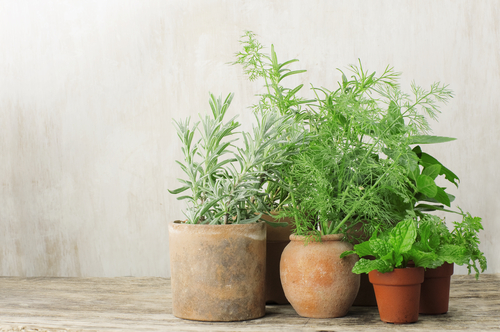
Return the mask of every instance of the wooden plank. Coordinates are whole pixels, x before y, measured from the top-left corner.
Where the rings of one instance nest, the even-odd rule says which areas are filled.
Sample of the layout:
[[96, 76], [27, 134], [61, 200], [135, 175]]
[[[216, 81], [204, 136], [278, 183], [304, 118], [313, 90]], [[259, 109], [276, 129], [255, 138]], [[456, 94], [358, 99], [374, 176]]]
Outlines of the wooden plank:
[[[376, 307], [353, 307], [346, 317], [331, 319], [309, 319], [298, 316], [290, 305], [267, 306], [267, 314], [264, 318], [242, 322], [218, 323], [197, 322], [178, 319], [172, 315], [170, 287], [170, 280], [158, 278], [26, 278], [0, 277], [0, 331], [198, 331], [284, 331], [288, 332], [301, 331], [381, 331], [398, 330], [403, 327], [380, 322]], [[471, 276], [452, 276], [450, 310], [448, 314], [435, 316], [421, 315], [417, 323], [403, 326], [406, 331], [462, 331], [466, 329], [489, 331], [500, 330], [500, 275], [482, 275], [478, 282]]]

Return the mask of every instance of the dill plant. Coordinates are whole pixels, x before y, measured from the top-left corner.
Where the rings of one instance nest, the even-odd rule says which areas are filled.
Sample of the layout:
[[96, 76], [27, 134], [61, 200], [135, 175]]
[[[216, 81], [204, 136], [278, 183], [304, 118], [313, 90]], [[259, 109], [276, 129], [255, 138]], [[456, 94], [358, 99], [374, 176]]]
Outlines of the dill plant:
[[293, 201], [287, 213], [295, 218], [297, 235], [344, 233], [356, 237], [355, 227], [369, 234], [376, 228], [388, 229], [401, 220], [415, 196], [414, 186], [409, 175], [418, 165], [418, 158], [410, 146], [418, 138], [428, 137], [429, 125], [425, 116], [435, 118], [438, 111], [437, 103], [449, 100], [453, 93], [445, 86], [435, 82], [428, 91], [412, 83], [412, 95], [400, 91], [398, 80], [399, 74], [389, 67], [379, 76], [364, 70], [360, 61], [359, 66], [350, 66], [351, 75], [350, 79], [342, 72], [342, 80], [334, 92], [324, 88], [315, 88], [318, 116], [310, 123], [312, 136], [309, 147], [293, 160], [288, 179]]

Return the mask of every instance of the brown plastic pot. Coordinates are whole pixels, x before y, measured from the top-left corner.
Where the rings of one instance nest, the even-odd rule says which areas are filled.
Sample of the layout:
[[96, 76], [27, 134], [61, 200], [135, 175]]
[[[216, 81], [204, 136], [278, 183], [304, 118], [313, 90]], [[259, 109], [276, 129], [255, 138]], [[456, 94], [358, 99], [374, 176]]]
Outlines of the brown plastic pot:
[[266, 231], [264, 223], [236, 225], [213, 225], [169, 224], [169, 240], [173, 315], [180, 318], [204, 321], [237, 321], [258, 318], [265, 315], [265, 299], [264, 295], [265, 279]]
[[284, 293], [280, 277], [280, 262], [282, 253], [284, 249], [290, 241], [289, 236], [290, 238], [292, 226], [289, 218], [285, 218], [277, 220], [273, 217], [268, 215], [263, 215], [262, 219], [272, 222], [279, 222], [283, 227], [274, 227], [266, 223], [267, 233], [266, 266], [266, 278], [265, 293], [266, 303], [271, 304], [287, 304], [289, 303]]
[[374, 286], [375, 292], [380, 318], [383, 322], [398, 324], [412, 323], [418, 321], [419, 310], [420, 288], [424, 278], [424, 269], [420, 267], [412, 267], [408, 268], [394, 269], [394, 271], [385, 273], [381, 273], [375, 270], [369, 273], [369, 280]]
[[419, 313], [424, 314], [429, 314], [433, 315], [438, 314], [443, 314], [448, 312], [449, 304], [450, 283], [454, 270], [454, 264], [444, 263], [443, 265], [435, 269], [426, 269], [424, 276], [424, 281], [422, 284], [421, 289]]
[[284, 250], [281, 259], [280, 272], [283, 288], [286, 296], [292, 306], [300, 316], [314, 318], [329, 318], [345, 316], [352, 304], [359, 289], [359, 275], [352, 273], [352, 268], [358, 259], [357, 255], [350, 255], [341, 259], [340, 254], [347, 250], [352, 250], [352, 245], [347, 242], [342, 241], [343, 234], [321, 236], [321, 242], [317, 242], [312, 239], [305, 245], [306, 236], [290, 235], [291, 241]]

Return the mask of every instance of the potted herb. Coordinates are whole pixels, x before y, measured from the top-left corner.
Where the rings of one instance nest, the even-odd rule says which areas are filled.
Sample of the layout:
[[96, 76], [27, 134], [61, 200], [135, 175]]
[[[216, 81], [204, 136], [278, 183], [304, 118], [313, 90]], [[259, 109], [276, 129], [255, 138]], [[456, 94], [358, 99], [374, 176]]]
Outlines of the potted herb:
[[[183, 186], [170, 192], [177, 195], [188, 190], [189, 194], [178, 198], [189, 201], [185, 212], [186, 222], [169, 224], [169, 244], [170, 248], [173, 314], [181, 318], [208, 321], [233, 321], [257, 318], [265, 314], [264, 282], [265, 276], [266, 233], [265, 224], [259, 221], [264, 207], [262, 185], [267, 179], [277, 176], [276, 167], [285, 161], [289, 152], [285, 143], [292, 139], [283, 135], [285, 128], [290, 127], [290, 117], [268, 114], [256, 114], [256, 123], [252, 133], [235, 132], [240, 125], [234, 118], [227, 121], [224, 118], [232, 98], [231, 94], [225, 99], [210, 97], [211, 114], [201, 117], [201, 121], [191, 126], [189, 118], [175, 123], [185, 160], [177, 162], [186, 175], [186, 179], [179, 179]], [[238, 148], [234, 143], [240, 137], [243, 143]]]
[[[350, 272], [357, 259], [354, 255], [340, 259], [336, 251], [330, 247], [332, 242], [341, 251], [350, 246], [346, 241], [362, 240], [375, 229], [386, 230], [401, 220], [401, 212], [394, 208], [394, 202], [402, 199], [409, 202], [413, 194], [408, 190], [409, 182], [406, 170], [405, 160], [413, 160], [415, 154], [409, 147], [412, 137], [424, 135], [429, 125], [420, 113], [422, 109], [432, 115], [437, 111], [436, 102], [446, 100], [452, 93], [444, 86], [435, 83], [428, 92], [414, 84], [412, 97], [400, 91], [397, 80], [399, 74], [388, 67], [379, 77], [364, 70], [361, 65], [351, 67], [352, 75], [350, 79], [343, 73], [337, 89], [333, 91], [315, 88], [316, 102], [310, 106], [312, 114], [309, 119], [311, 138], [307, 148], [294, 157], [285, 178], [290, 189], [290, 201], [284, 213], [295, 221], [295, 233], [289, 246], [284, 250], [281, 261], [281, 277], [286, 296], [299, 315], [310, 317], [338, 317], [346, 314], [358, 292], [359, 278]], [[316, 279], [316, 271], [326, 271], [331, 280]], [[321, 307], [311, 306], [310, 302], [321, 303]], [[324, 298], [334, 299], [327, 305]]]
[[469, 212], [465, 214], [461, 211], [462, 217], [462, 221], [453, 223], [455, 228], [450, 232], [443, 220], [436, 216], [428, 215], [424, 216], [419, 222], [418, 227], [418, 236], [417, 245], [421, 250], [426, 251], [435, 255], [434, 263], [426, 269], [424, 281], [422, 285], [419, 312], [423, 314], [442, 314], [448, 312], [449, 301], [450, 281], [454, 268], [454, 264], [461, 265], [467, 265], [469, 273], [474, 270], [476, 274], [476, 280], [479, 276], [479, 270], [484, 271], [488, 265], [486, 259], [479, 248], [479, 239], [478, 234], [483, 228], [481, 224], [481, 218], [477, 217], [472, 217]]
[[[375, 259], [361, 258], [354, 266], [352, 272], [357, 273], [368, 273], [370, 281], [374, 286], [380, 318], [384, 322], [401, 324], [414, 322], [418, 321], [420, 290], [421, 284], [424, 280], [424, 268], [433, 264], [434, 260], [433, 253], [426, 252], [419, 249], [415, 244], [417, 240], [417, 225], [414, 219], [410, 218], [400, 222], [391, 230], [379, 234], [376, 230], [369, 240], [354, 246], [354, 250], [344, 252], [340, 257], [347, 257], [354, 253], [360, 257], [371, 256]], [[410, 261], [414, 261], [414, 266], [409, 266]]]

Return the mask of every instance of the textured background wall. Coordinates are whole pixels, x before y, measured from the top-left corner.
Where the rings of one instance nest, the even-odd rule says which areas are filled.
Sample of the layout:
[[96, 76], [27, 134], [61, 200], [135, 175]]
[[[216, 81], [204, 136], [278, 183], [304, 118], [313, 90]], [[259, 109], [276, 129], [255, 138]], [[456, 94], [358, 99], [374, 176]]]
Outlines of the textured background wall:
[[464, 209], [483, 218], [486, 230], [480, 237], [489, 262], [488, 272], [500, 273], [500, 243], [494, 240], [500, 235], [499, 181], [497, 169], [499, 161], [500, 89], [500, 6], [498, 1], [370, 1], [230, 0], [150, 1], [136, 0], [84, 1], [0, 1], [0, 276], [169, 276], [167, 222], [182, 218], [182, 205], [166, 191], [177, 186], [175, 178], [181, 175], [173, 160], [181, 157], [171, 119], [208, 111], [208, 91], [218, 94], [236, 93], [231, 112], [243, 114], [242, 119], [252, 119], [247, 106], [253, 102], [260, 85], [246, 80], [240, 67], [227, 65], [239, 49], [238, 39], [244, 30], [253, 30], [265, 46], [274, 43], [281, 60], [298, 58], [302, 61], [295, 67], [309, 70], [302, 78], [305, 83], [333, 87], [339, 77], [336, 70], [361, 59], [368, 70], [381, 72], [388, 63], [403, 73], [402, 84], [407, 87], [412, 80], [425, 87], [436, 80], [448, 83], [457, 96], [441, 110], [440, 122], [432, 124], [435, 134], [457, 137], [458, 141], [430, 148], [430, 152], [459, 175], [461, 182], [456, 203]]

